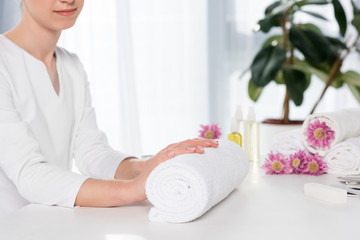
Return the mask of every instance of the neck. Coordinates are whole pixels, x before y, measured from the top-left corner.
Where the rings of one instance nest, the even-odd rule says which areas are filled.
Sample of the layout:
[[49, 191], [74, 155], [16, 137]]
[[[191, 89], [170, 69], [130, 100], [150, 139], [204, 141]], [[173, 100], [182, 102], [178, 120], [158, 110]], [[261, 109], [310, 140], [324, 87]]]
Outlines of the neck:
[[54, 31], [45, 28], [39, 24], [24, 12], [24, 16], [18, 25], [12, 30], [4, 35], [26, 51], [33, 56], [46, 64], [51, 62], [53, 59], [56, 45], [61, 34], [61, 31]]

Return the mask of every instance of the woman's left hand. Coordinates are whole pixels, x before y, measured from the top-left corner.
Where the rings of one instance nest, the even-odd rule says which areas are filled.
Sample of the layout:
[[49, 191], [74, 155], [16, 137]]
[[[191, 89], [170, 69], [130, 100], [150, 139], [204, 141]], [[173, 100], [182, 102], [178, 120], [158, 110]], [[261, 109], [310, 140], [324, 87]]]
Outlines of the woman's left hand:
[[218, 142], [214, 140], [206, 139], [201, 139], [197, 138], [195, 139], [191, 139], [176, 143], [171, 144], [162, 150], [157, 154], [155, 156], [145, 160], [143, 159], [131, 158], [123, 160], [119, 165], [115, 175], [115, 179], [128, 180], [133, 179], [136, 177], [147, 168], [150, 162], [153, 162], [151, 169], [155, 168], [159, 164], [172, 158], [178, 155], [184, 154], [195, 153], [203, 153], [206, 147], [218, 147]]
[[147, 160], [135, 159], [135, 158], [124, 160], [119, 166], [116, 173], [115, 178], [125, 180], [132, 180], [132, 190], [137, 200], [146, 200], [145, 188], [145, 184], [147, 179], [150, 174], [159, 164], [177, 156], [183, 154], [199, 153], [200, 154], [204, 153], [205, 148], [211, 147], [216, 148], [219, 144], [218, 142], [213, 140], [207, 139], [203, 139], [195, 138], [176, 143], [171, 144], [159, 152], [153, 157]]
[[182, 154], [187, 154], [196, 153], [200, 154], [204, 153], [206, 147], [211, 147], [215, 148], [218, 146], [218, 142], [213, 140], [205, 139], [191, 139], [187, 140], [177, 143], [171, 144], [162, 150], [153, 157], [147, 160], [142, 162], [141, 164], [137, 165], [138, 169], [137, 170], [138, 174], [132, 181], [133, 185], [133, 189], [139, 200], [146, 200], [145, 188], [145, 184], [148, 177], [153, 170], [155, 168], [161, 163]]
[[153, 157], [158, 164], [165, 161], [170, 159], [178, 155], [189, 153], [203, 153], [206, 147], [216, 147], [218, 146], [218, 142], [213, 140], [207, 139], [201, 139], [197, 138], [195, 139], [191, 139], [187, 140], [177, 143], [171, 144], [162, 150], [157, 154]]

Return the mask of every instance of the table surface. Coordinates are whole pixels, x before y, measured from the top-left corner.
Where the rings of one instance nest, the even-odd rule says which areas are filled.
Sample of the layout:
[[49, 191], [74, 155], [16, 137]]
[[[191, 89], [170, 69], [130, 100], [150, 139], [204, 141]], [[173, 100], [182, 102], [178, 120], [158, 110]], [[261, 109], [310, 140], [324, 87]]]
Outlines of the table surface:
[[360, 209], [360, 198], [354, 197], [348, 197], [347, 204], [333, 204], [305, 197], [303, 193], [303, 184], [309, 182], [315, 182], [327, 184], [338, 184], [336, 177], [332, 175], [312, 176], [288, 175], [279, 176], [265, 175], [257, 164], [252, 164], [248, 175], [244, 182], [224, 200], [195, 221], [181, 224], [158, 223], [150, 222], [147, 217], [151, 204], [147, 201], [122, 207], [110, 208], [66, 208], [33, 204], [27, 206], [7, 216], [0, 219], [0, 240], [25, 239], [44, 240], [65, 239], [128, 240], [195, 239], [217, 240], [222, 239], [273, 239], [310, 240], [327, 239], [359, 239]]

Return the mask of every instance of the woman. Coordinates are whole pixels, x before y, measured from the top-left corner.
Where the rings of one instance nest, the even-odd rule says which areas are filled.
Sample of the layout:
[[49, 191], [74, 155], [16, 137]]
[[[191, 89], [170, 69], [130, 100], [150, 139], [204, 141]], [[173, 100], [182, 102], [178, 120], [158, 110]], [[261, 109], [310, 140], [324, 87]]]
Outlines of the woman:
[[[76, 206], [95, 206], [99, 207], [118, 206], [146, 199], [145, 184], [147, 177], [157, 165], [177, 155], [189, 153], [204, 153], [204, 147], [217, 147], [216, 141], [193, 139], [170, 145], [147, 161], [141, 161], [111, 149], [104, 134], [98, 130], [90, 98], [87, 80], [81, 64], [76, 55], [70, 53], [56, 46], [62, 30], [73, 26], [83, 7], [83, 0], [22, 0], [23, 14], [21, 21], [15, 28], [0, 36], [0, 216], [30, 202], [71, 207]], [[83, 176], [70, 171], [73, 157]]]

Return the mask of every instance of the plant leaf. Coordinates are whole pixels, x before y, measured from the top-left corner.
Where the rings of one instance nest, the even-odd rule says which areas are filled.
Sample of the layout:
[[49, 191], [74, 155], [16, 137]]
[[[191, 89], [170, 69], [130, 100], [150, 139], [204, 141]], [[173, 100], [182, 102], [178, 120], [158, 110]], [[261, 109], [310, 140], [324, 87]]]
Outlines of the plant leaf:
[[306, 83], [305, 90], [308, 88], [311, 82], [312, 76], [310, 73], [304, 72], [306, 76]]
[[292, 66], [293, 68], [304, 72], [308, 72], [308, 73], [316, 75], [319, 78], [324, 81], [327, 79], [328, 74], [325, 72], [321, 70], [316, 68], [309, 64], [303, 61], [299, 60], [297, 62], [296, 60]]
[[355, 27], [359, 34], [360, 32], [360, 15], [356, 15], [351, 22], [354, 27]]
[[317, 18], [327, 21], [328, 21], [328, 19], [321, 15], [315, 12], [304, 10], [300, 10], [300, 11], [310, 15]]
[[296, 0], [285, 0], [287, 1], [283, 1], [281, 2], [283, 3], [278, 6], [272, 9], [272, 14], [276, 15], [278, 14], [282, 14], [295, 6], [296, 2]]
[[311, 23], [307, 23], [303, 24], [299, 24], [298, 27], [302, 29], [311, 30], [319, 33], [322, 34], [321, 30], [315, 25]]
[[327, 39], [333, 47], [339, 50], [343, 50], [347, 48], [347, 47], [344, 42], [341, 41], [337, 38], [330, 37], [326, 37]]
[[275, 15], [272, 14], [268, 15], [264, 18], [259, 21], [258, 20], [259, 27], [260, 25], [260, 30], [264, 32], [264, 33], [268, 33], [272, 27], [277, 27], [281, 26], [280, 19], [283, 16], [279, 15]]
[[359, 103], [360, 101], [360, 87], [353, 85], [349, 83], [347, 84], [350, 90], [354, 96], [357, 100]]
[[283, 70], [284, 80], [291, 99], [292, 99], [296, 106], [300, 106], [302, 104], [303, 100], [304, 91], [305, 91], [308, 84], [307, 83], [306, 74], [303, 72], [289, 67], [285, 67], [281, 70]]
[[360, 74], [354, 71], [351, 70], [344, 73], [339, 76], [341, 80], [349, 84], [351, 84], [355, 86], [360, 87]]
[[252, 80], [251, 78], [248, 84], [248, 93], [250, 98], [255, 102], [257, 101], [263, 89], [263, 87], [258, 87], [253, 84]]
[[274, 79], [274, 81], [278, 84], [285, 84], [284, 78], [283, 75], [283, 71], [278, 71], [278, 73]]
[[327, 0], [304, 0], [302, 1], [296, 2], [295, 5], [299, 7], [302, 7], [306, 5], [325, 5], [331, 3]]
[[271, 4], [267, 7], [266, 7], [265, 11], [265, 15], [271, 14], [273, 10], [274, 9], [279, 6], [280, 6], [282, 2], [280, 1], [275, 1], [275, 2]]
[[281, 21], [284, 17], [284, 13], [293, 7], [295, 3], [295, 0], [289, 0], [285, 1], [277, 1], [267, 7], [265, 11], [265, 16], [262, 20], [258, 21], [258, 25], [260, 26], [260, 30], [266, 33], [269, 32], [272, 27], [281, 26]]
[[285, 61], [286, 53], [285, 49], [280, 45], [275, 46], [269, 45], [258, 52], [253, 61], [250, 68], [251, 68], [252, 82], [255, 86], [259, 87], [263, 87], [268, 84], [272, 80], [273, 80], [281, 67], [284, 61]]
[[345, 12], [339, 0], [332, 0], [332, 2], [334, 10], [334, 14], [339, 26], [341, 36], [344, 37], [347, 29], [347, 21]]
[[[324, 82], [326, 82], [326, 81], [328, 77], [328, 73], [309, 64], [309, 63], [296, 59], [293, 65], [292, 66], [293, 69], [296, 69], [304, 72], [309, 74], [313, 74], [318, 77], [318, 78]], [[341, 75], [340, 73], [335, 79], [331, 86], [335, 88], [339, 88], [342, 87], [343, 83], [343, 82], [340, 77]]]
[[352, 7], [353, 9], [353, 13], [354, 17], [358, 15], [360, 15], [359, 9], [357, 7], [353, 0], [351, 0]]
[[320, 33], [310, 30], [301, 29], [297, 27], [291, 27], [289, 34], [289, 38], [293, 45], [309, 60], [315, 63], [320, 63], [324, 62], [328, 59], [329, 55], [329, 48], [331, 47], [329, 41], [325, 37], [325, 36]]
[[278, 16], [270, 14], [271, 15], [268, 15], [263, 19], [259, 21], [258, 20], [259, 27], [260, 25], [260, 30], [265, 33], [268, 33], [272, 27], [276, 27], [281, 25], [279, 19], [278, 21]]
[[276, 44], [283, 45], [283, 36], [281, 35], [275, 35], [271, 36], [263, 42], [262, 48], [264, 48], [270, 45], [273, 45], [274, 47], [273, 43], [274, 41], [278, 43]]
[[329, 52], [329, 56], [328, 63], [330, 64], [330, 68], [334, 63], [343, 50], [347, 48], [347, 47], [344, 42], [340, 41], [339, 39], [330, 37], [326, 37], [330, 44]]

